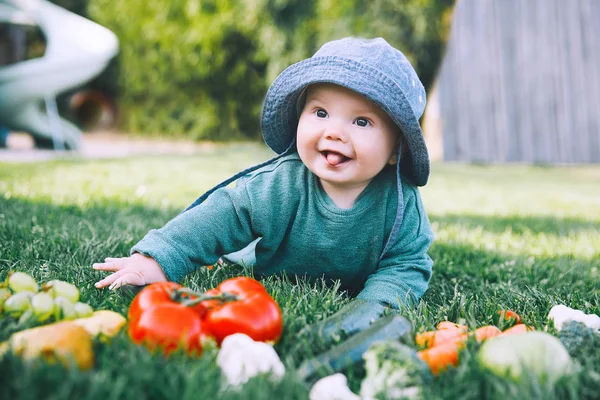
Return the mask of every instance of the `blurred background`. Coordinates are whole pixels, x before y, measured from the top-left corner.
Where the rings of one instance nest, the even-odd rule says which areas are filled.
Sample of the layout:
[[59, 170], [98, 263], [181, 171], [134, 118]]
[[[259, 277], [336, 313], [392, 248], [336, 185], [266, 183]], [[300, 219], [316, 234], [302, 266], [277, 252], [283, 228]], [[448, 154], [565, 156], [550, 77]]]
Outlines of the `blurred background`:
[[[51, 0], [55, 4], [111, 30], [118, 39], [118, 53], [94, 79], [55, 95], [58, 113], [85, 132], [107, 130], [151, 137], [217, 141], [260, 140], [259, 117], [262, 101], [271, 81], [288, 65], [312, 55], [324, 42], [346, 36], [383, 37], [406, 54], [422, 79], [428, 94], [428, 105], [422, 123], [432, 159], [475, 162], [600, 163], [600, 23], [600, 2], [589, 0], [501, 0], [171, 0]], [[24, 24], [14, 20], [0, 23], [0, 92], [2, 88], [2, 72], [16, 65], [44, 57], [48, 50], [47, 36], [35, 22]], [[35, 0], [2, 0], [9, 3], [26, 2], [35, 14]], [[52, 147], [54, 143], [39, 141], [40, 147]]]

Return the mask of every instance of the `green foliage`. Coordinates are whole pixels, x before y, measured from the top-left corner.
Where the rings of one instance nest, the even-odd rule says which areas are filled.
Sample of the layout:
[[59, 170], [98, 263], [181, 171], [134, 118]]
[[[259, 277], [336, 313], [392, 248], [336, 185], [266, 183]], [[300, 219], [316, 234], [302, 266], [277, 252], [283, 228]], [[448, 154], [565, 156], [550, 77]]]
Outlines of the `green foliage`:
[[374, 0], [367, 2], [360, 0], [321, 0], [320, 5], [319, 15], [333, 16], [332, 21], [328, 18], [318, 18], [318, 41], [322, 42], [349, 35], [372, 37], [382, 36], [394, 46], [404, 52], [414, 66], [426, 89], [430, 88], [432, 84], [443, 54], [443, 50], [450, 24], [450, 18], [453, 0], [411, 0], [407, 1], [385, 0]]
[[[229, 0], [223, 1], [177, 0], [166, 2], [159, 0], [134, 0], [125, 2], [110, 0], [89, 0], [88, 13], [90, 17], [115, 32], [120, 40], [120, 81], [121, 130], [150, 134], [184, 135], [191, 138], [216, 140], [259, 137], [259, 116], [263, 98], [270, 83], [286, 67], [292, 63], [311, 56], [324, 42], [349, 35], [369, 37], [382, 36], [406, 53], [413, 62], [427, 88], [431, 84], [440, 60], [452, 1], [414, 0], [399, 2], [392, 0], [365, 1], [361, 0]], [[67, 6], [72, 3], [65, 0], [55, 0]]]
[[197, 139], [213, 139], [238, 138], [245, 134], [250, 137], [257, 136], [261, 94], [265, 91], [263, 78], [266, 62], [256, 55], [256, 42], [251, 36], [257, 17], [253, 10], [235, 1], [174, 1], [170, 2], [137, 0], [126, 2], [117, 2], [110, 0], [95, 0], [90, 2], [89, 11], [94, 19], [115, 32], [120, 40], [121, 73], [120, 78], [123, 129], [136, 132], [179, 134], [185, 132], [187, 136]]

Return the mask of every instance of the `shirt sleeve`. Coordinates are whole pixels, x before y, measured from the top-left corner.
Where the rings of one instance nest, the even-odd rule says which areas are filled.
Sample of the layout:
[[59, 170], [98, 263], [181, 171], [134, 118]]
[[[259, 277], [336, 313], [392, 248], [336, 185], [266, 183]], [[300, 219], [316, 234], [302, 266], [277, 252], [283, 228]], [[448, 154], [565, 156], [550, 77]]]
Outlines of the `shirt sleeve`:
[[132, 248], [131, 253], [137, 252], [154, 258], [159, 264], [169, 280], [179, 282], [188, 274], [194, 271], [197, 267], [212, 264], [221, 256], [241, 249], [251, 242], [255, 238], [252, 229], [251, 207], [249, 198], [242, 179], [235, 188], [223, 188], [214, 192], [203, 202], [197, 206], [177, 216], [160, 229], [153, 229], [139, 242]]
[[405, 203], [403, 221], [396, 242], [380, 261], [377, 270], [368, 277], [364, 287], [357, 297], [371, 301], [375, 301], [396, 308], [401, 304], [409, 305], [419, 300], [426, 290], [432, 273], [433, 262], [427, 252], [434, 239], [433, 233], [419, 194], [416, 188], [411, 187], [404, 191]]

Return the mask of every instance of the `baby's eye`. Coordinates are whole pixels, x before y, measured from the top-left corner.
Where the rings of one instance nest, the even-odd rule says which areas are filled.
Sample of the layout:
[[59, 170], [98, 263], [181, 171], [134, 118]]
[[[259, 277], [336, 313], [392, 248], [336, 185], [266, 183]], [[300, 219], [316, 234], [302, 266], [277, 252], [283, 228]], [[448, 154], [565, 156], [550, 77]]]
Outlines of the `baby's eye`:
[[369, 120], [363, 117], [360, 117], [355, 120], [356, 125], [360, 126], [361, 127], [366, 127], [370, 125], [371, 124]]
[[328, 114], [327, 113], [326, 111], [322, 109], [318, 109], [316, 112], [316, 116], [319, 118], [326, 118]]

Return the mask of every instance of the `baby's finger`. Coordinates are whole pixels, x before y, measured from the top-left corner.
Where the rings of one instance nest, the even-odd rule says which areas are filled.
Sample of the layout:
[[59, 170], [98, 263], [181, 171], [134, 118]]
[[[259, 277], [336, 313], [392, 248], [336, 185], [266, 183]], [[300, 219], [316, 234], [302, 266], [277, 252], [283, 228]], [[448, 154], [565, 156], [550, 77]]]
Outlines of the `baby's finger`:
[[113, 290], [122, 286], [129, 285], [141, 286], [146, 284], [146, 281], [143, 275], [138, 271], [126, 271], [128, 272], [123, 271], [124, 273], [116, 280], [110, 285], [109, 289]]
[[117, 259], [107, 258], [104, 263], [94, 263], [92, 266], [94, 269], [104, 271], [117, 271], [121, 270], [126, 266], [126, 262], [122, 259]]
[[119, 262], [123, 262], [129, 259], [131, 257], [119, 257], [115, 258], [111, 257], [106, 257], [104, 261], [107, 262], [115, 262], [115, 263]]
[[112, 290], [120, 288], [122, 286], [123, 286], [127, 285], [126, 278], [126, 276], [121, 276], [121, 277], [117, 279], [109, 286], [109, 290]]
[[110, 275], [95, 283], [95, 287], [98, 288], [102, 288], [110, 285], [116, 280], [121, 277], [124, 273], [123, 271], [119, 271]]

